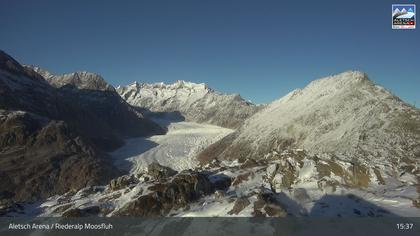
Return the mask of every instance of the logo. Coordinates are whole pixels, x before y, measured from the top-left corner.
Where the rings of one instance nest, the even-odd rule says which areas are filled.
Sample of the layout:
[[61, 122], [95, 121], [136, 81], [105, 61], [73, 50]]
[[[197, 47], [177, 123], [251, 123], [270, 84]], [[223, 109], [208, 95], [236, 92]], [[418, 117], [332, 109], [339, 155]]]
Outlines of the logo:
[[415, 29], [416, 25], [416, 8], [415, 4], [393, 4], [392, 7], [392, 29]]

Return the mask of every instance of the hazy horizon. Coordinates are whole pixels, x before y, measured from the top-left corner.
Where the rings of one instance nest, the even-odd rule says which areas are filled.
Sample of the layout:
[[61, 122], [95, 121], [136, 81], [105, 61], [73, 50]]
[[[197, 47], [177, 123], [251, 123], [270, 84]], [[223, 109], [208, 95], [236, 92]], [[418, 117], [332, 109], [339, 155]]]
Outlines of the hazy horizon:
[[152, 1], [127, 1], [116, 4], [100, 1], [34, 1], [26, 2], [18, 1], [0, 3], [0, 25], [4, 32], [0, 40], [1, 48], [21, 63], [40, 66], [56, 74], [84, 71], [98, 73], [113, 86], [130, 84], [134, 81], [149, 83], [161, 82], [170, 83], [181, 80], [208, 84], [211, 88], [224, 93], [239, 93], [245, 99], [258, 104], [268, 103], [285, 95], [292, 90], [305, 87], [310, 81], [350, 70], [358, 70], [367, 73], [371, 80], [389, 90], [408, 103], [420, 105], [420, 94], [418, 90], [420, 83], [420, 46], [420, 35], [418, 30], [391, 30], [391, 1], [363, 1], [339, 2], [319, 1], [308, 3], [281, 3], [269, 0], [260, 2], [250, 1], [201, 2], [185, 0], [174, 2]]

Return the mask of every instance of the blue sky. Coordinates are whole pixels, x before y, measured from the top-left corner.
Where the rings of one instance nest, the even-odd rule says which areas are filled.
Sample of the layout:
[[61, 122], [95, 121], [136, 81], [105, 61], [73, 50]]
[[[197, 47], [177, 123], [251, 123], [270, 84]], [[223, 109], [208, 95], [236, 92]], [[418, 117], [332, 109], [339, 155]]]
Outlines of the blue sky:
[[[32, 1], [15, 0], [11, 1], [0, 1], [0, 48], [10, 54], [22, 63], [39, 65], [55, 73], [62, 73], [84, 70], [98, 73], [114, 85], [127, 84], [136, 80], [140, 82], [173, 82], [180, 79], [208, 83], [212, 88], [229, 93], [236, 92], [257, 103], [266, 103], [282, 96], [293, 89], [303, 87], [312, 80], [351, 69], [366, 71], [374, 81], [389, 89], [409, 103], [420, 105], [420, 30], [391, 30], [391, 5], [396, 1], [380, 0], [325, 1], [229, 0], [199, 1], [191, 0], [164, 1], [160, 0], [140, 1], [48, 1], [44, 0]], [[415, 3], [415, 1], [399, 1], [399, 3]]]
[[415, 7], [416, 6], [412, 6], [402, 5], [394, 4], [393, 6], [393, 10], [397, 9], [397, 7], [400, 11], [401, 10], [404, 8], [408, 11], [414, 11]]

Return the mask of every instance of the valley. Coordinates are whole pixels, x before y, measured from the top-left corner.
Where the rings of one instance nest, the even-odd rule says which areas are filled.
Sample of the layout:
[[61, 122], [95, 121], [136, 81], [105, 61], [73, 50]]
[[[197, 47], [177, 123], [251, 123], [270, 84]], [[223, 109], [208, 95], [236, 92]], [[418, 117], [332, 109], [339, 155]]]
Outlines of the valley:
[[[363, 187], [354, 187], [350, 185], [357, 185], [357, 178], [364, 179], [363, 173], [353, 179], [350, 167], [351, 163], [345, 160], [337, 160], [331, 162], [331, 156], [326, 154], [318, 158], [307, 153], [301, 149], [288, 150], [281, 153], [274, 152], [262, 160], [230, 161], [214, 161], [205, 165], [195, 159], [197, 154], [211, 144], [232, 133], [232, 130], [211, 125], [206, 125], [183, 121], [173, 122], [154, 120], [158, 123], [166, 124], [168, 131], [165, 135], [158, 135], [147, 138], [138, 138], [126, 140], [126, 145], [111, 153], [117, 167], [128, 173], [110, 182], [108, 185], [88, 187], [77, 191], [51, 197], [46, 201], [24, 206], [22, 210], [11, 215], [16, 216], [90, 216], [94, 215], [105, 216], [132, 216], [153, 217], [162, 215], [184, 217], [241, 217], [260, 216], [282, 217], [286, 216], [311, 217], [358, 217], [399, 216], [414, 217], [419, 216], [419, 209], [412, 206], [418, 195], [415, 176], [407, 174], [398, 178], [384, 174], [390, 171], [386, 166], [376, 170], [370, 169], [369, 184]], [[139, 204], [142, 197], [158, 195], [163, 198], [167, 191], [175, 191], [172, 199], [165, 198], [170, 207], [151, 204], [138, 209], [129, 207], [133, 204]], [[199, 176], [208, 180], [193, 180], [193, 190], [187, 188], [189, 182], [177, 182], [176, 177], [182, 174], [194, 179]], [[373, 173], [381, 173], [386, 181], [386, 185]], [[148, 207], [158, 207], [157, 211], [149, 211]], [[197, 192], [202, 188], [209, 188], [203, 192]]]

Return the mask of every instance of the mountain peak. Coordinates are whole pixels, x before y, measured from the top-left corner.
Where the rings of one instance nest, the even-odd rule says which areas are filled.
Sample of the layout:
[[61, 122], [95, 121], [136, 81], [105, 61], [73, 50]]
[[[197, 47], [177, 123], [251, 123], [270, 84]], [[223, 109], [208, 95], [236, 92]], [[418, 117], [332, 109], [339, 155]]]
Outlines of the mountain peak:
[[150, 89], [154, 88], [155, 89], [174, 90], [178, 90], [197, 91], [208, 92], [212, 92], [213, 90], [209, 88], [207, 84], [203, 83], [196, 83], [183, 80], [177, 80], [177, 81], [171, 84], [167, 84], [163, 82], [153, 83], [143, 83], [139, 84], [136, 82], [130, 85], [132, 87], [136, 87], [146, 89]]
[[203, 83], [196, 83], [190, 82], [183, 80], [179, 80], [177, 81], [171, 85], [180, 88], [186, 88], [200, 90], [209, 90], [209, 88], [207, 84]]
[[69, 74], [65, 74], [61, 76], [57, 77], [62, 81], [58, 82], [61, 84], [70, 84], [75, 86], [80, 89], [100, 90], [103, 91], [115, 91], [115, 89], [103, 79], [103, 77], [98, 74], [90, 72], [84, 71], [80, 71], [78, 72], [74, 72]]
[[47, 80], [47, 78], [53, 77], [54, 75], [48, 71], [38, 66], [34, 65], [22, 65], [25, 67], [31, 69], [43, 77]]
[[331, 94], [340, 93], [340, 91], [345, 91], [365, 89], [374, 86], [374, 83], [369, 79], [367, 74], [363, 72], [357, 71], [347, 71], [342, 73], [318, 79], [311, 82], [303, 89], [297, 89], [291, 92], [279, 100], [283, 100], [289, 97], [294, 97], [298, 95], [302, 95], [315, 98], [326, 95]]
[[98, 74], [86, 71], [80, 71], [59, 75], [55, 75], [44, 69], [38, 66], [30, 65], [25, 65], [25, 67], [33, 70], [39, 74], [52, 85], [55, 87], [62, 87], [66, 85], [72, 85], [80, 89], [98, 90], [105, 91], [114, 91], [115, 89], [109, 84]]
[[133, 82], [127, 86], [125, 86], [119, 85], [117, 88], [117, 90], [123, 89], [127, 88], [125, 89], [130, 89], [139, 90], [141, 87], [141, 83], [140, 83], [136, 81]]
[[354, 84], [374, 84], [369, 79], [367, 74], [363, 72], [359, 71], [348, 71], [337, 74], [312, 81], [308, 86], [308, 87], [317, 85], [321, 84], [324, 86], [329, 85], [342, 86]]

